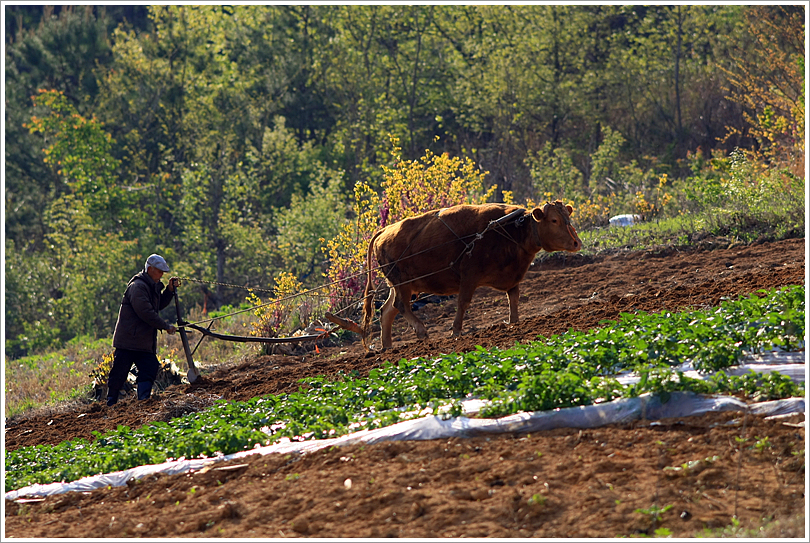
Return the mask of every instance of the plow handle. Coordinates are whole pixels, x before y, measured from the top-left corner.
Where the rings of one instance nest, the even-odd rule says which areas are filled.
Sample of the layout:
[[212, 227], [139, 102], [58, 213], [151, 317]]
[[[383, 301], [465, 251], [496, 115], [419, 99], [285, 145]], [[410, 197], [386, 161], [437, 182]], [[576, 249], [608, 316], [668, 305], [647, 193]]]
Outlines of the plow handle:
[[177, 315], [177, 320], [178, 328], [183, 346], [188, 366], [187, 378], [191, 384], [199, 377], [199, 373], [194, 363], [189, 344], [185, 328], [184, 328], [180, 310], [179, 300], [176, 286], [174, 292], [174, 297]]

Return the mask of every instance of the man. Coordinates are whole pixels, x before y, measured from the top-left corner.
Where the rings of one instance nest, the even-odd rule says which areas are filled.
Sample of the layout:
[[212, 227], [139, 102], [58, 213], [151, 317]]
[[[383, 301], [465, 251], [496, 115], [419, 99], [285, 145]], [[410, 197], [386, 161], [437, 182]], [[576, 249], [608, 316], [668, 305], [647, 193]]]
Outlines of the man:
[[166, 289], [160, 280], [165, 272], [169, 272], [170, 268], [163, 257], [153, 253], [146, 260], [144, 270], [131, 278], [124, 293], [113, 337], [114, 357], [108, 380], [107, 406], [112, 406], [117, 402], [120, 390], [125, 383], [133, 362], [137, 368], [137, 400], [146, 400], [150, 398], [152, 387], [160, 366], [157, 357], [157, 330], [165, 330], [170, 334], [175, 334], [176, 327], [167, 323], [160, 317], [159, 312], [169, 304], [180, 281], [175, 277], [171, 278]]

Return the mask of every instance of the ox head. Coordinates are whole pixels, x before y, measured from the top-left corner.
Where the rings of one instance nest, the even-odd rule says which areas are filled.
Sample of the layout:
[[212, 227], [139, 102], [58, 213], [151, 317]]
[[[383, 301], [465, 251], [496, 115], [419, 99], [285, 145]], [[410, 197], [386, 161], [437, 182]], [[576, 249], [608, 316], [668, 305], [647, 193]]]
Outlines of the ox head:
[[573, 209], [570, 205], [565, 205], [559, 200], [552, 203], [547, 203], [541, 208], [532, 209], [532, 216], [536, 222], [534, 228], [537, 244], [548, 252], [560, 251], [577, 252], [582, 248], [582, 243], [569, 219]]

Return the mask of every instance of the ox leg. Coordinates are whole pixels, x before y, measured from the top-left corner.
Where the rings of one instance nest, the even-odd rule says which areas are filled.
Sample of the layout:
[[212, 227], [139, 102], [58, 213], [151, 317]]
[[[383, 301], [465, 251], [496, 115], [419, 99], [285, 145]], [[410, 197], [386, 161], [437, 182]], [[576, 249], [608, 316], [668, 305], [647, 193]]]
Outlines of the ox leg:
[[511, 289], [507, 291], [507, 295], [509, 303], [510, 313], [509, 317], [508, 324], [513, 324], [518, 322], [518, 312], [519, 290], [519, 285], [516, 285]]
[[395, 302], [397, 294], [396, 289], [392, 287], [389, 292], [389, 296], [384, 304], [381, 308], [381, 315], [380, 319], [381, 329], [381, 338], [383, 349], [390, 349], [392, 346], [392, 325], [395, 318], [398, 313], [398, 310], [395, 306]]
[[462, 283], [458, 296], [458, 303], [456, 316], [453, 324], [452, 337], [460, 336], [464, 317], [472, 299], [475, 288], [465, 287]]
[[417, 338], [422, 339], [426, 339], [428, 335], [426, 328], [422, 322], [416, 317], [411, 308], [411, 297], [412, 293], [409, 288], [398, 287], [397, 298], [395, 302], [395, 306], [402, 314], [415, 331]]

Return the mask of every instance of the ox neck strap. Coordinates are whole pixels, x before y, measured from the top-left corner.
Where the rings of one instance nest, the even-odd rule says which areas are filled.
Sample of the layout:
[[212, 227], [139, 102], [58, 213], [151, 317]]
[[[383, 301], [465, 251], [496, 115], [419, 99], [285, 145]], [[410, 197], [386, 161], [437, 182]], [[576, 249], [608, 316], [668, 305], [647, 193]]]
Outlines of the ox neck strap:
[[502, 235], [520, 247], [520, 244], [506, 231], [505, 226], [514, 223], [519, 228], [527, 217], [526, 213], [527, 209], [520, 208], [490, 223], [484, 233], [491, 228], [497, 226], [499, 229], [495, 231]]
[[523, 221], [521, 220], [525, 217], [526, 209], [522, 208], [519, 208], [500, 218], [492, 221], [500, 226], [503, 225], [511, 220], [515, 219], [519, 223]]

